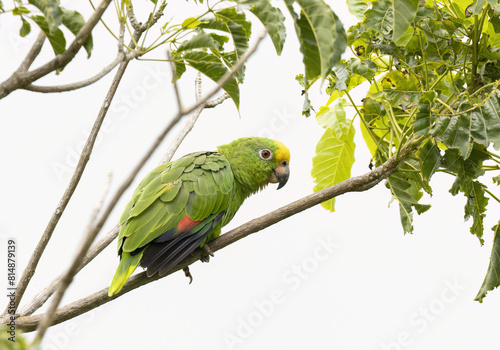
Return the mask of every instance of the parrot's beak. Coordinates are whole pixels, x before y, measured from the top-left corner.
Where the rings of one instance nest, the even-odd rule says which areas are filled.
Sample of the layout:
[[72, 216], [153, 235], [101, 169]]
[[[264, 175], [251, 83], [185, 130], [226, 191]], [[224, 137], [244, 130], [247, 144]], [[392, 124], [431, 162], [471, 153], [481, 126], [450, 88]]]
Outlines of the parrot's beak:
[[283, 161], [276, 167], [270, 175], [269, 178], [269, 182], [274, 183], [279, 183], [278, 187], [276, 188], [278, 189], [282, 188], [287, 183], [289, 176], [290, 172], [288, 163], [287, 161]]

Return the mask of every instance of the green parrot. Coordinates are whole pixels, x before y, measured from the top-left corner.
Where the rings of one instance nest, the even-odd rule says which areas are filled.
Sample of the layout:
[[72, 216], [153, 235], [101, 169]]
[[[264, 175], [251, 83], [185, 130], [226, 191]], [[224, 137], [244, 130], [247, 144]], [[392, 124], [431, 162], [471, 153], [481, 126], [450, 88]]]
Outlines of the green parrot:
[[263, 188], [269, 183], [279, 183], [278, 189], [282, 188], [287, 182], [289, 175], [290, 152], [284, 144], [272, 139], [257, 137], [239, 138], [228, 144], [219, 146], [217, 151], [211, 151], [191, 153], [171, 162], [159, 166], [146, 176], [136, 189], [131, 199], [126, 206], [120, 219], [120, 229], [118, 237], [118, 253], [120, 261], [107, 295], [112, 296], [120, 291], [130, 276], [139, 265], [147, 270], [147, 276], [164, 275], [198, 247], [203, 247], [204, 243], [218, 237], [222, 227], [229, 223], [246, 198]]

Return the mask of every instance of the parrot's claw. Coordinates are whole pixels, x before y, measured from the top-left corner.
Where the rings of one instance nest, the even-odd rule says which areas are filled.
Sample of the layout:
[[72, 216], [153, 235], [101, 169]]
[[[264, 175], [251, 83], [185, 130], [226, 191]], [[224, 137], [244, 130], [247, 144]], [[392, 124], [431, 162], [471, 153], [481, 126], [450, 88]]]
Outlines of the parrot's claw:
[[193, 280], [193, 278], [190, 272], [189, 267], [187, 267], [183, 268], [183, 269], [185, 276], [189, 278], [190, 279], [189, 284], [191, 284]]
[[203, 262], [208, 263], [210, 259], [210, 257], [213, 257], [214, 255], [213, 251], [211, 249], [208, 244], [205, 243], [202, 247], [203, 252], [200, 260]]

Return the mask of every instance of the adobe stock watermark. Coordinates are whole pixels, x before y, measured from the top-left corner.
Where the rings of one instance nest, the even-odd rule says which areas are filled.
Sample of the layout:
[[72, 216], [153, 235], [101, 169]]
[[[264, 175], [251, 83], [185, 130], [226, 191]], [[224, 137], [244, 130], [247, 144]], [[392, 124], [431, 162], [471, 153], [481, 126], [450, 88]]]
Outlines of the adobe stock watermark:
[[92, 323], [103, 308], [98, 307], [86, 313], [81, 317], [77, 319], [71, 319], [65, 322], [56, 330], [50, 329], [50, 328], [43, 341], [43, 350], [56, 350], [71, 349], [71, 340], [82, 334], [82, 331], [86, 325]]
[[[167, 65], [159, 63], [153, 67], [147, 66], [141, 81], [128, 91], [116, 96], [110, 109], [110, 113], [104, 121], [95, 142], [94, 148], [100, 144], [106, 135], [113, 133], [117, 128], [117, 124], [129, 116], [134, 109], [147, 99], [151, 92], [157, 89], [170, 79], [170, 72]], [[64, 159], [52, 162], [51, 166], [58, 181], [63, 182], [67, 181], [72, 175], [77, 165], [82, 151], [85, 145], [91, 129], [81, 129], [81, 138], [72, 145], [67, 146]]]
[[463, 285], [456, 278], [451, 281], [449, 279], [444, 280], [444, 286], [439, 295], [434, 298], [425, 305], [419, 307], [417, 311], [413, 312], [409, 317], [408, 322], [410, 327], [398, 333], [398, 335], [393, 340], [386, 342], [379, 343], [379, 349], [384, 350], [402, 350], [412, 345], [415, 341], [415, 336], [424, 333], [432, 323], [437, 321], [440, 315], [442, 315], [445, 311], [468, 287]]
[[283, 273], [281, 277], [281, 282], [285, 285], [281, 288], [275, 288], [263, 298], [252, 303], [252, 310], [245, 315], [236, 318], [233, 330], [225, 332], [222, 336], [227, 349], [235, 349], [252, 336], [257, 329], [265, 324], [266, 320], [273, 316], [292, 294], [300, 288], [306, 280], [317, 271], [321, 264], [330, 259], [339, 245], [333, 241], [331, 235], [324, 238], [317, 238], [317, 244], [307, 257], [303, 258], [299, 263], [294, 264]]
[[285, 106], [281, 110], [273, 109], [273, 116], [269, 119], [268, 124], [265, 128], [261, 129], [257, 136], [269, 138], [274, 139], [276, 134], [284, 131], [292, 122], [297, 120], [298, 116], [296, 114], [292, 114], [287, 111]]

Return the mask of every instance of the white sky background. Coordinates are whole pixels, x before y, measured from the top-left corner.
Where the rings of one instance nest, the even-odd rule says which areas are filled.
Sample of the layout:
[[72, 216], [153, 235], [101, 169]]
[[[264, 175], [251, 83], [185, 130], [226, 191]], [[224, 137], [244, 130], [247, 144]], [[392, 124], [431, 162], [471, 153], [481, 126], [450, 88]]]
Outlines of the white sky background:
[[[445, 174], [435, 174], [432, 183], [435, 195], [421, 200], [432, 205], [431, 211], [414, 218], [415, 234], [403, 236], [396, 202], [389, 209], [390, 193], [382, 183], [368, 192], [347, 194], [337, 199], [335, 214], [316, 207], [248, 237], [216, 253], [209, 264], [196, 263], [190, 267], [195, 281], [190, 285], [181, 272], [138, 289], [87, 314], [49, 329], [43, 345], [46, 350], [99, 348], [106, 349], [325, 349], [359, 350], [392, 349], [497, 349], [500, 291], [490, 292], [483, 305], [473, 301], [486, 273], [493, 235], [489, 228], [497, 222], [499, 206], [491, 200], [485, 224], [485, 246], [469, 233], [470, 222], [463, 223], [464, 196], [453, 197], [447, 192], [452, 182]], [[0, 101], [1, 126], [0, 131], [1, 194], [0, 212], [1, 258], [5, 257], [5, 237], [17, 238], [19, 276], [69, 181], [79, 145], [85, 141], [115, 72], [90, 87], [63, 94], [45, 94], [17, 91]], [[310, 193], [313, 185], [310, 173], [312, 155], [323, 130], [312, 118], [301, 117], [302, 96], [295, 75], [303, 71], [298, 45], [289, 16], [286, 12], [288, 35], [282, 57], [277, 57], [268, 37], [247, 64], [245, 84], [241, 87], [241, 118], [230, 100], [213, 110], [206, 110], [175, 156], [212, 148], [242, 136], [271, 136], [284, 142], [291, 149], [291, 178], [280, 192], [273, 185], [248, 200], [225, 231]], [[23, 300], [27, 301], [68, 266], [81, 240], [91, 212], [103, 189], [108, 173], [113, 172], [111, 192], [115, 190], [177, 110], [167, 67], [165, 63], [132, 61], [120, 85], [97, 144], [79, 186], [58, 225]], [[51, 75], [36, 83], [50, 85], [78, 81], [95, 73], [115, 57], [117, 43], [99, 24], [94, 34], [94, 52], [89, 62], [82, 52], [59, 76]], [[115, 242], [77, 276], [63, 300], [65, 304], [108, 286], [118, 264]], [[36, 31], [20, 41], [17, 34], [21, 22], [9, 15], [0, 16], [0, 80], [5, 80], [18, 66], [36, 36]], [[156, 152], [110, 217], [99, 238], [116, 223], [135, 186], [157, 164], [174, 136], [173, 132]], [[354, 176], [367, 172], [370, 157], [358, 131]], [[179, 21], [193, 15], [187, 2], [168, 5], [165, 18]], [[194, 72], [190, 71], [179, 81], [184, 104], [193, 101]], [[343, 1], [329, 1], [346, 27], [355, 23]], [[312, 90], [313, 105], [318, 108], [329, 98], [317, 85]], [[61, 5], [88, 14], [90, 5], [64, 0]], [[36, 65], [53, 57], [47, 42]], [[106, 11], [107, 22], [117, 31], [113, 6]], [[159, 50], [150, 57], [164, 58], [165, 50]], [[255, 22], [252, 31], [257, 34], [262, 27]], [[146, 0], [135, 4], [138, 13]], [[211, 84], [205, 79], [205, 92]], [[54, 171], [57, 163], [64, 170]]]

